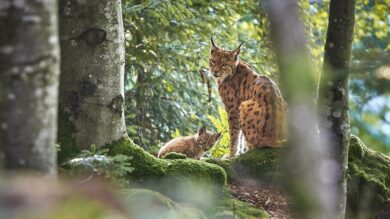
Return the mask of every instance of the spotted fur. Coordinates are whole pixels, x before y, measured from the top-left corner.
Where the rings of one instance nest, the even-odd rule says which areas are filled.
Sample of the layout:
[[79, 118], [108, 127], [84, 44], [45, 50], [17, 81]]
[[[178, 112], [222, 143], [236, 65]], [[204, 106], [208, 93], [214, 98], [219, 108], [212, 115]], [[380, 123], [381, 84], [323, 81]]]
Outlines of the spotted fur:
[[221, 134], [219, 133], [214, 133], [207, 131], [205, 127], [202, 127], [197, 134], [189, 136], [175, 138], [170, 141], [163, 146], [159, 151], [158, 156], [159, 158], [171, 152], [175, 152], [185, 154], [188, 158], [199, 159], [201, 158], [205, 151], [209, 150], [216, 143], [219, 138]]
[[231, 157], [236, 154], [239, 133], [242, 129], [246, 144], [249, 150], [256, 148], [281, 146], [281, 143], [285, 141], [287, 129], [286, 118], [286, 104], [276, 84], [268, 76], [261, 76], [256, 73], [250, 64], [239, 60], [240, 46], [232, 52], [219, 47], [212, 40], [212, 44], [210, 60], [210, 69], [218, 85], [218, 90], [228, 115], [230, 132], [230, 141]]

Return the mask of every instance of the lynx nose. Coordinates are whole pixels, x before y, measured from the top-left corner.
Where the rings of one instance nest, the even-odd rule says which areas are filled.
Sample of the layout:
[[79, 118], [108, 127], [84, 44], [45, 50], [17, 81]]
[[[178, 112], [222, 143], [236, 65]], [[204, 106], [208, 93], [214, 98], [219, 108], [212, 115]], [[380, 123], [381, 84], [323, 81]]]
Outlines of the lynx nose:
[[213, 71], [212, 73], [215, 77], [219, 77], [220, 76], [219, 71]]

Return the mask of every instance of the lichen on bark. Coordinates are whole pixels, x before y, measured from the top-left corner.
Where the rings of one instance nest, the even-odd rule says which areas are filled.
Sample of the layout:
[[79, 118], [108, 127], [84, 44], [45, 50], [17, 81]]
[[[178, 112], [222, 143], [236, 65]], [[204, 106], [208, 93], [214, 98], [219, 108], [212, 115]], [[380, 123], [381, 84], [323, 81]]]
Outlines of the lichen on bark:
[[59, 67], [59, 54], [56, 1], [45, 1], [31, 0], [29, 1], [5, 1], [0, 8], [0, 25], [1, 29], [0, 40], [0, 140], [0, 149], [4, 156], [4, 168], [9, 169], [29, 170], [54, 175], [56, 174], [56, 151], [55, 147], [58, 87]]
[[126, 131], [123, 112], [124, 106], [124, 59], [125, 55], [121, 5], [120, 0], [87, 0], [83, 1], [65, 0], [59, 0], [61, 47], [61, 65], [60, 110], [67, 113], [68, 118], [59, 120], [59, 127], [65, 127], [70, 120], [74, 127], [70, 129], [61, 129], [58, 134], [60, 147], [68, 147], [67, 137], [61, 135], [70, 135], [74, 141], [72, 147], [77, 147], [87, 149], [93, 144], [100, 147], [107, 143], [120, 138]]

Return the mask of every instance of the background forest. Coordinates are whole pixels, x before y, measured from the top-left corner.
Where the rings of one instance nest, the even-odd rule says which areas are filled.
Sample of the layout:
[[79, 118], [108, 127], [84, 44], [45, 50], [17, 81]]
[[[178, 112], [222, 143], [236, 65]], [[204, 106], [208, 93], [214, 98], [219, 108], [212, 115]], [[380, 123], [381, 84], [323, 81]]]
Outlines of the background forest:
[[[229, 142], [227, 118], [222, 106], [217, 92], [216, 85], [208, 71], [208, 63], [211, 35], [223, 47], [232, 49], [244, 41], [240, 58], [251, 63], [258, 73], [268, 75], [278, 82], [278, 73], [269, 39], [269, 25], [265, 11], [257, 10], [264, 7], [257, 1], [215, 1], [207, 2], [196, 0], [161, 1], [151, 0], [145, 1], [127, 0], [122, 2], [126, 39], [126, 71], [125, 84], [127, 109], [126, 114], [126, 122], [129, 135], [137, 143], [154, 154], [159, 146], [175, 136], [193, 134], [202, 123], [221, 131], [225, 134], [217, 146], [211, 152], [215, 156], [220, 156], [227, 152]], [[390, 0], [357, 0], [355, 32], [352, 53], [352, 64], [350, 78], [350, 116], [352, 133], [360, 136], [368, 145], [386, 154], [390, 154], [390, 99], [389, 92], [390, 82], [390, 14]], [[327, 27], [329, 0], [311, 0], [301, 1], [300, 6], [306, 27], [312, 59], [320, 72]]]
[[[343, 218], [352, 219], [390, 218], [390, 156], [390, 95], [390, 0], [311, 0], [307, 1], [263, 0], [213, 1], [193, 0], [6, 0], [0, 3], [0, 218], [136, 218], [177, 218], [244, 219], [261, 218], [277, 219], [292, 218]], [[264, 124], [254, 138], [267, 139], [267, 128], [275, 133], [281, 110], [273, 110], [278, 94], [267, 96], [267, 85], [259, 80], [247, 83], [247, 79], [258, 77], [239, 71], [220, 81], [222, 89], [235, 89], [235, 98], [223, 99], [229, 111], [229, 121], [213, 78], [209, 71], [210, 37], [221, 47], [232, 50], [242, 43], [240, 58], [252, 64], [257, 73], [269, 76], [278, 83], [287, 105], [288, 122], [288, 139], [277, 145], [261, 142], [249, 143], [256, 147], [242, 154], [234, 154], [239, 126], [244, 132], [256, 127], [249, 111], [258, 116], [260, 112], [253, 108], [240, 109], [238, 104], [258, 104]], [[174, 137], [194, 134], [204, 123], [209, 129], [223, 133], [219, 142], [200, 159], [175, 152], [156, 157], [156, 152], [166, 142]], [[203, 143], [210, 144], [210, 139], [203, 139], [202, 128], [189, 145], [198, 150]], [[237, 118], [238, 110], [245, 118]]]

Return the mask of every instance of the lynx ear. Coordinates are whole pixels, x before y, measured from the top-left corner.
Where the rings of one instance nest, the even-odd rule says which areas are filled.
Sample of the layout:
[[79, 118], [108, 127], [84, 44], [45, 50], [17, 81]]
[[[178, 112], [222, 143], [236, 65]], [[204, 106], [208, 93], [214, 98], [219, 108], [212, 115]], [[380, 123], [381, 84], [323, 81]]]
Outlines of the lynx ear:
[[233, 53], [235, 57], [238, 58], [238, 57], [240, 53], [240, 48], [243, 44], [242, 42], [233, 52], [232, 50], [232, 55]]
[[215, 43], [213, 39], [213, 37], [211, 37], [212, 50], [218, 50], [219, 48]]
[[221, 136], [221, 132], [218, 132], [220, 133], [215, 134], [216, 139], [214, 140], [218, 140]]
[[198, 136], [202, 135], [202, 134], [206, 133], [206, 128], [204, 124], [198, 131]]

